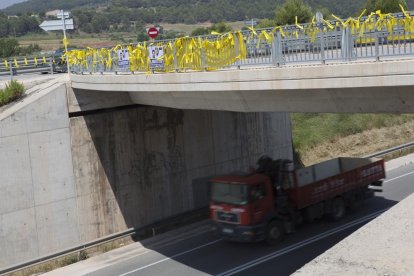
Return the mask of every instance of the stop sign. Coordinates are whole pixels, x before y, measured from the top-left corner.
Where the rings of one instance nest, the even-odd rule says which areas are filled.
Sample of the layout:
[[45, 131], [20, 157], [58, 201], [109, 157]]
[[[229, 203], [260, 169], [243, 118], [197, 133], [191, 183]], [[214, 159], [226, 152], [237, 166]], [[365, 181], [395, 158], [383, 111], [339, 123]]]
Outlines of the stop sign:
[[152, 27], [148, 29], [147, 32], [147, 33], [149, 36], [150, 37], [154, 39], [158, 36], [159, 33], [157, 28], [153, 27]]

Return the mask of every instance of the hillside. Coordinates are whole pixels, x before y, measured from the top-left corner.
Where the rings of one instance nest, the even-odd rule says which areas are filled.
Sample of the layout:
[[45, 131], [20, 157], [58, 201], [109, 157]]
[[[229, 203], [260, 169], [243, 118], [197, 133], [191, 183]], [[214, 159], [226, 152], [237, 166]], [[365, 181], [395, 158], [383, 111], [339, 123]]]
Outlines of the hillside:
[[[11, 6], [3, 10], [7, 14], [26, 14], [32, 12], [39, 13], [45, 12], [49, 10], [62, 9], [68, 10], [79, 9], [85, 10], [92, 9], [96, 10], [96, 7], [107, 7], [103, 11], [103, 13], [113, 10], [122, 11], [118, 15], [125, 18], [134, 19], [140, 19], [147, 23], [149, 17], [155, 18], [157, 22], [164, 22], [175, 23], [182, 22], [189, 23], [209, 21], [217, 22], [220, 21], [233, 21], [244, 20], [248, 18], [270, 18], [274, 17], [276, 7], [282, 4], [285, 0], [258, 0], [254, 1], [244, 0], [55, 0], [51, 1], [37, 0], [29, 0], [29, 1]], [[354, 15], [359, 11], [366, 1], [362, 0], [345, 1], [341, 0], [304, 0], [314, 9], [322, 7], [326, 7], [333, 13], [343, 17], [348, 17]]]

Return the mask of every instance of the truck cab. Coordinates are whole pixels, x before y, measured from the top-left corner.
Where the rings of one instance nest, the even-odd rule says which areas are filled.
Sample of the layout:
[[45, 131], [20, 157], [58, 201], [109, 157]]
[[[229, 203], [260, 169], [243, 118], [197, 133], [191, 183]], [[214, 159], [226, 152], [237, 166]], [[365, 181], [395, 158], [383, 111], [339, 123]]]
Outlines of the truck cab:
[[275, 210], [276, 206], [274, 201], [276, 192], [273, 188], [270, 178], [265, 175], [256, 173], [248, 176], [225, 176], [215, 178], [210, 181], [210, 191], [211, 195], [210, 208], [210, 217], [213, 223], [214, 230], [220, 235], [228, 239], [240, 241], [255, 241], [264, 240], [266, 236], [265, 229]]

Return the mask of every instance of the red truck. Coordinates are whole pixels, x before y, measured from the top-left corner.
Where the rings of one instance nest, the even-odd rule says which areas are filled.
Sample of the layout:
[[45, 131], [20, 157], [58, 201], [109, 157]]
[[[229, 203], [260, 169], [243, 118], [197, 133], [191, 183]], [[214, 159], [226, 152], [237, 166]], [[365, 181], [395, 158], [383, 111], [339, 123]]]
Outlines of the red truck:
[[384, 160], [374, 158], [337, 158], [310, 166], [294, 170], [291, 161], [282, 159], [274, 160], [267, 156], [263, 156], [257, 161], [258, 166], [254, 173], [243, 175], [232, 175], [216, 177], [210, 180], [210, 216], [215, 232], [225, 239], [248, 242], [265, 240], [272, 245], [283, 239], [284, 234], [294, 232], [295, 226], [305, 221], [309, 222], [326, 216], [332, 220], [338, 220], [344, 216], [347, 208], [353, 210], [358, 209], [362, 204], [364, 199], [374, 194], [373, 186], [381, 186], [385, 175]]

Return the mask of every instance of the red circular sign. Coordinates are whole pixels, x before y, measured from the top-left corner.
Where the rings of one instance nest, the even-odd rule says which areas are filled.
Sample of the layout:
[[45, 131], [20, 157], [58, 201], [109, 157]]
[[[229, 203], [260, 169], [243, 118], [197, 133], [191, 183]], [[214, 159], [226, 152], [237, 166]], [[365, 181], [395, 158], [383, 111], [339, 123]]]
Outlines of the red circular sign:
[[153, 27], [152, 27], [148, 29], [147, 33], [149, 36], [150, 37], [154, 39], [158, 36], [159, 33], [157, 28]]

